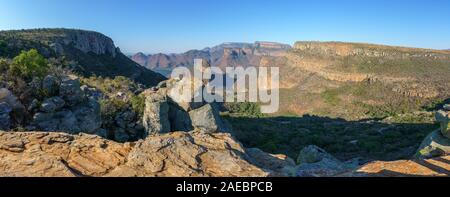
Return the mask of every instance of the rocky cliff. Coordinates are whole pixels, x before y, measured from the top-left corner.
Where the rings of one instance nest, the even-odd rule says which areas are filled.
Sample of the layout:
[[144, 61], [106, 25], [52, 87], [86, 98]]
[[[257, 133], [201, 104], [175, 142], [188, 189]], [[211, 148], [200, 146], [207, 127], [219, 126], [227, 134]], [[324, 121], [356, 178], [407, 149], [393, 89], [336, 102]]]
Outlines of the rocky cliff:
[[116, 47], [112, 39], [98, 32], [70, 29], [32, 29], [30, 30], [22, 30], [0, 31], [0, 42], [7, 43], [5, 52], [0, 54], [0, 57], [4, 57], [13, 58], [23, 50], [36, 49], [43, 55], [48, 58], [58, 58], [65, 57], [64, 61], [70, 61], [69, 67], [74, 70], [87, 76], [93, 75], [109, 77], [120, 76], [128, 77], [138, 82], [148, 85], [155, 85], [166, 78], [145, 68], [137, 64], [121, 53], [120, 49]]

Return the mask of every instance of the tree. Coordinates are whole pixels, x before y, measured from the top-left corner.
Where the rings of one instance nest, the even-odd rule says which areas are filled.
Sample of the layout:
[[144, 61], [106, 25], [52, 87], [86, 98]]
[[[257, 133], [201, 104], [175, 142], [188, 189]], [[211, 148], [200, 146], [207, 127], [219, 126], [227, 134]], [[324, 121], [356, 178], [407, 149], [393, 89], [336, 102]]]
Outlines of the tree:
[[12, 63], [10, 67], [10, 71], [14, 74], [22, 77], [25, 79], [30, 79], [34, 77], [43, 77], [47, 74], [49, 67], [46, 59], [41, 55], [40, 55], [36, 49], [32, 49], [28, 51], [22, 51], [19, 55], [14, 58]]
[[0, 57], [7, 56], [7, 46], [5, 41], [1, 40], [0, 41]]

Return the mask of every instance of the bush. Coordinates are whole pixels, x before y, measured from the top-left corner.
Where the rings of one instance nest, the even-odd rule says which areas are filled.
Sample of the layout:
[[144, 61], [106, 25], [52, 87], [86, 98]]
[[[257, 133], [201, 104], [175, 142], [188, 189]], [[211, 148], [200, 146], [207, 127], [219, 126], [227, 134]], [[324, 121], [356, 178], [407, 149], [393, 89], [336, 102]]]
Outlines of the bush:
[[22, 77], [26, 79], [30, 79], [34, 77], [38, 77], [42, 78], [43, 77], [47, 74], [48, 70], [48, 66], [47, 61], [42, 55], [40, 55], [36, 49], [32, 49], [28, 51], [22, 51], [19, 55], [14, 58], [12, 63], [10, 66], [10, 71], [14, 74]]
[[130, 98], [131, 106], [132, 110], [139, 116], [137, 117], [142, 117], [144, 112], [145, 104], [145, 97], [142, 95], [134, 95]]
[[0, 59], [0, 72], [2, 72], [2, 73], [8, 70], [10, 65], [8, 61], [5, 59]]
[[1, 40], [0, 41], [0, 57], [6, 56], [7, 54], [7, 45], [5, 41]]
[[117, 113], [124, 110], [127, 106], [126, 102], [123, 101], [119, 99], [104, 99], [100, 101], [101, 110], [101, 114], [103, 118], [107, 119], [112, 118], [114, 118]]
[[260, 107], [257, 103], [249, 102], [235, 102], [231, 103], [225, 103], [225, 107], [229, 112], [233, 113], [237, 113], [250, 116], [256, 117], [260, 117], [264, 114], [261, 113]]

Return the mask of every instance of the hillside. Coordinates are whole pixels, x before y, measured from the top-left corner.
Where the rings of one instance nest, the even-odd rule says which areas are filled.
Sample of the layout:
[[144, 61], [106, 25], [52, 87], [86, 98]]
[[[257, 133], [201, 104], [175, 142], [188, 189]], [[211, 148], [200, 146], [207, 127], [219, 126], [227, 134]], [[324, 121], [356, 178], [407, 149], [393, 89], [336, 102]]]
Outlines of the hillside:
[[47, 58], [53, 58], [62, 59], [68, 62], [68, 66], [72, 69], [86, 76], [94, 75], [107, 77], [124, 76], [146, 85], [155, 85], [164, 79], [164, 77], [140, 66], [121, 53], [120, 49], [115, 46], [112, 39], [100, 33], [90, 31], [70, 29], [35, 29], [31, 30], [22, 30], [0, 31], [0, 57], [12, 58], [19, 54], [22, 50], [36, 49]]
[[281, 69], [282, 95], [281, 99], [282, 107], [280, 114], [310, 114], [325, 115], [350, 119], [381, 118], [393, 115], [421, 110], [439, 103], [450, 97], [450, 93], [447, 88], [450, 84], [450, 52], [446, 51], [432, 50], [357, 43], [327, 42], [297, 42], [292, 49], [286, 55], [285, 69]]

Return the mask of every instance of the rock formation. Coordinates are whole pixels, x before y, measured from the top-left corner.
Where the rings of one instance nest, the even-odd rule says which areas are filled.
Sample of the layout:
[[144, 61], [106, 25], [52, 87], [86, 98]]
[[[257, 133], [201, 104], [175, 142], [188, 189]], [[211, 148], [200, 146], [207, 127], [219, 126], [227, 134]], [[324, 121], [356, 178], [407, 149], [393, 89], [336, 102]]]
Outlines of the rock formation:
[[97, 100], [87, 97], [84, 91], [81, 89], [79, 79], [75, 76], [67, 76], [60, 80], [53, 76], [48, 76], [44, 78], [42, 85], [42, 89], [47, 93], [48, 97], [43, 100], [40, 105], [32, 106], [31, 109], [36, 111], [33, 118], [30, 129], [36, 129], [44, 131], [65, 131], [71, 133], [85, 132], [93, 134], [100, 129], [102, 122], [100, 115], [100, 106]]
[[450, 111], [450, 105], [445, 105], [443, 109], [436, 112], [436, 121], [440, 123], [440, 129], [429, 134], [424, 140], [419, 147], [415, 156], [415, 157], [420, 158], [430, 158], [444, 156], [450, 154], [450, 129], [449, 125]]
[[[285, 163], [292, 165], [292, 161], [286, 160], [285, 156], [275, 156], [262, 152], [247, 154], [247, 150], [239, 143], [234, 140], [229, 134], [221, 133], [207, 133], [200, 131], [177, 132], [150, 137], [134, 143], [117, 143], [97, 136], [84, 134], [74, 135], [59, 133], [31, 132], [0, 132], [0, 176], [49, 176], [53, 177], [70, 176], [255, 176], [286, 176]], [[266, 160], [256, 165], [252, 162]]]

